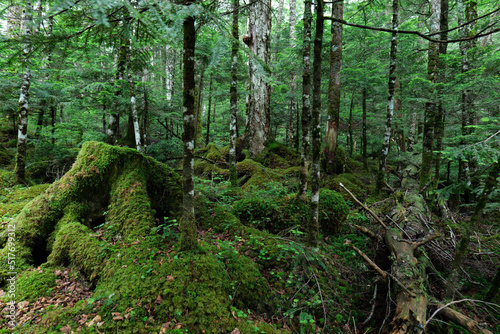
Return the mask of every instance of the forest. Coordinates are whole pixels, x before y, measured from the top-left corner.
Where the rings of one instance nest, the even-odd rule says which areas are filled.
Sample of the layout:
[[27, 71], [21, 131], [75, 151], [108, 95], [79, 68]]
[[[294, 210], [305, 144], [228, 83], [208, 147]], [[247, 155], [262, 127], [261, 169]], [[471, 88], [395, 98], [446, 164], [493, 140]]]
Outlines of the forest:
[[294, 333], [487, 334], [500, 333], [500, 5], [499, 0], [177, 0], [0, 0], [0, 333]]

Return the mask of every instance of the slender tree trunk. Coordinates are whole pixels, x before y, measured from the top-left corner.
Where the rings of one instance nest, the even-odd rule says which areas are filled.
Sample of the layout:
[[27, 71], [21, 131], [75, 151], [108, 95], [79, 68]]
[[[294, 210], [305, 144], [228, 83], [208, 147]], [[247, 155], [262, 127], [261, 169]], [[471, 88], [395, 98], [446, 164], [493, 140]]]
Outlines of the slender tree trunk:
[[183, 164], [183, 218], [180, 226], [181, 234], [181, 250], [194, 250], [197, 244], [196, 237], [196, 225], [194, 207], [194, 190], [193, 171], [194, 167], [195, 127], [195, 80], [194, 76], [195, 62], [195, 44], [196, 40], [195, 21], [194, 17], [190, 16], [184, 20], [183, 27], [184, 40], [183, 73], [183, 124], [184, 128], [183, 139], [183, 151], [184, 155]]
[[120, 47], [117, 59], [117, 69], [115, 81], [115, 98], [113, 102], [112, 109], [109, 119], [107, 132], [108, 142], [110, 144], [115, 144], [119, 138], [119, 131], [120, 109], [121, 109], [120, 100], [122, 96], [123, 83], [125, 79], [126, 62], [128, 50], [128, 45], [124, 44]]
[[417, 127], [417, 117], [416, 112], [412, 112], [410, 115], [409, 131], [408, 138], [407, 151], [409, 152], [413, 152], [413, 148], [415, 143], [415, 138]]
[[210, 78], [209, 89], [208, 105], [207, 124], [207, 130], [206, 135], [205, 146], [207, 146], [209, 144], [210, 140], [210, 130], [211, 114], [212, 94], [212, 89], [213, 79], [211, 74]]
[[[293, 146], [295, 142], [294, 137], [294, 120], [297, 113], [297, 102], [296, 98], [297, 84], [297, 77], [294, 71], [290, 85], [290, 90], [292, 97], [290, 103], [289, 133], [291, 142], [290, 145]], [[290, 48], [293, 50], [296, 46], [296, 33], [295, 29], [296, 23], [296, 0], [290, 0], [289, 29], [290, 27]], [[292, 52], [292, 56], [294, 62], [296, 57], [295, 52]], [[298, 128], [298, 122], [297, 125]]]
[[485, 296], [485, 301], [490, 302], [491, 302], [498, 292], [498, 291], [500, 287], [500, 265], [497, 267], [497, 271], [492, 281], [489, 289]]
[[[386, 120], [386, 127], [383, 139], [379, 170], [377, 181], [377, 190], [382, 188], [384, 179], [386, 175], [386, 166], [390, 140], [392, 131], [392, 121], [394, 113], [395, 97], [395, 90], [397, 78], [396, 70], [397, 60], [397, 39], [398, 35], [397, 32], [393, 32], [392, 35], [390, 55], [388, 90], [388, 96]], [[398, 30], [398, 11], [399, 13], [398, 5], [399, 7], [398, 0], [393, 0], [393, 8], [392, 29], [396, 31]]]
[[204, 76], [206, 67], [203, 65], [199, 79], [198, 89], [197, 90], [195, 104], [195, 147], [198, 147], [202, 141], [202, 107], [201, 109], [202, 104], [204, 84]]
[[[325, 157], [326, 166], [334, 164], [340, 117], [341, 83], [341, 79], [340, 74], [342, 62], [342, 39], [343, 25], [337, 22], [332, 22], [331, 29], [330, 69], [329, 82], [326, 131], [324, 141], [323, 153]], [[338, 19], [343, 19], [343, 0], [333, 2], [332, 16]], [[330, 169], [325, 168], [325, 172]]]
[[[18, 123], [18, 134], [17, 149], [15, 171], [16, 184], [22, 184], [26, 183], [25, 174], [25, 166], [27, 146], [27, 134], [28, 120], [29, 100], [31, 79], [30, 64], [29, 56], [31, 52], [31, 46], [27, 44], [23, 50], [23, 61], [25, 69], [21, 80], [21, 84], [18, 110], [19, 114]], [[31, 29], [33, 21], [32, 11], [33, 9], [30, 1], [27, 1], [24, 13], [24, 36], [27, 37], [32, 33]]]
[[271, 15], [271, 0], [263, 0], [253, 4], [249, 14], [247, 38], [248, 44], [252, 51], [254, 56], [260, 59], [264, 65], [261, 65], [257, 60], [250, 57], [249, 63], [250, 93], [249, 98], [250, 98], [247, 117], [247, 123], [246, 128], [249, 147], [251, 155], [255, 156], [263, 150], [266, 142], [270, 136], [270, 86], [264, 77], [269, 75], [270, 45]]
[[316, 10], [316, 33], [314, 41], [313, 83], [312, 125], [312, 164], [311, 187], [311, 218], [310, 225], [308, 230], [309, 234], [309, 242], [313, 245], [317, 245], [319, 234], [319, 192], [320, 170], [321, 140], [320, 112], [321, 108], [321, 77], [322, 47], [324, 27], [324, 4], [323, 0], [318, 0]]
[[[434, 125], [436, 121], [437, 105], [435, 88], [433, 87], [429, 93], [429, 100], [425, 105], [424, 129], [423, 136], [422, 164], [420, 178], [420, 189], [422, 190], [426, 189], [423, 195], [425, 199], [429, 199], [429, 194], [432, 187], [428, 187], [428, 184], [431, 180], [431, 176], [434, 145]], [[427, 80], [434, 84], [437, 82], [439, 57], [439, 43], [429, 42], [428, 62], [427, 75]], [[430, 34], [438, 32], [440, 27], [441, 5], [441, 0], [431, 0], [431, 20]]]
[[352, 157], [354, 149], [354, 143], [352, 125], [353, 114], [354, 102], [355, 90], [353, 90], [353, 91], [350, 103], [349, 113], [348, 130], [349, 152], [349, 156]]
[[238, 62], [239, 40], [238, 22], [239, 16], [239, 0], [232, 0], [233, 12], [232, 32], [231, 59], [231, 74], [230, 97], [230, 143], [229, 158], [230, 180], [232, 186], [235, 187], [238, 185], [237, 179], [236, 160], [236, 149], [237, 127], [237, 117], [238, 105], [237, 84], [238, 80], [237, 75]]
[[305, 7], [304, 11], [303, 24], [303, 69], [302, 92], [302, 120], [301, 118], [302, 136], [301, 163], [300, 185], [299, 187], [298, 198], [304, 202], [306, 201], [306, 196], [308, 180], [309, 154], [309, 128], [311, 117], [311, 67], [310, 58], [311, 36], [311, 30], [312, 14], [311, 10], [312, 2], [311, 0], [305, 0], [304, 3]]
[[140, 153], [142, 151], [141, 142], [141, 134], [139, 126], [139, 121], [137, 108], [135, 88], [135, 81], [134, 83], [130, 59], [130, 54], [132, 50], [130, 45], [130, 51], [127, 53], [128, 57], [127, 61], [128, 67], [128, 82], [130, 95], [131, 113], [133, 124], [133, 129], [136, 148]]
[[362, 93], [362, 152], [364, 168], [368, 170], [367, 143], [367, 88], [363, 86]]
[[148, 150], [147, 149], [148, 138], [149, 128], [149, 103], [148, 92], [146, 87], [144, 87], [144, 91], [143, 95], [144, 101], [144, 113], [142, 125], [142, 143], [144, 151]]

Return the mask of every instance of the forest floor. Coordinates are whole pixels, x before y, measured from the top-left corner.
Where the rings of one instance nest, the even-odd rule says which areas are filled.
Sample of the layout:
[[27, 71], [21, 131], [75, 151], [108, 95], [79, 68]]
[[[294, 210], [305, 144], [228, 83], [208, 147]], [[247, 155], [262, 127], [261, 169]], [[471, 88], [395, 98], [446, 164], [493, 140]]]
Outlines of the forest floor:
[[[372, 172], [363, 170], [362, 164], [339, 153], [342, 158], [335, 175], [322, 178], [321, 208], [322, 238], [317, 248], [308, 246], [303, 228], [309, 215], [307, 206], [295, 199], [299, 171], [298, 154], [274, 142], [256, 160], [244, 159], [238, 163], [239, 189], [231, 188], [226, 180], [228, 171], [225, 166], [228, 150], [211, 145], [198, 151], [196, 190], [199, 252], [190, 254], [179, 251], [179, 210], [181, 194], [176, 172], [125, 148], [114, 148], [92, 142], [84, 147], [71, 171], [53, 184], [15, 186], [8, 165], [1, 171], [0, 216], [0, 239], [4, 258], [8, 258], [8, 226], [15, 226], [16, 268], [13, 286], [5, 259], [0, 270], [0, 333], [315, 333], [388, 333], [396, 310], [396, 287], [384, 282], [378, 273], [354, 251], [353, 245], [387, 272], [391, 271], [390, 251], [384, 244], [359, 232], [355, 225], [372, 230], [378, 236], [384, 232], [339, 184], [341, 183], [385, 221], [395, 205], [393, 196], [377, 191], [372, 183]], [[493, 332], [500, 331], [498, 307], [478, 302], [488, 287], [500, 258], [497, 220], [483, 220], [463, 267], [457, 299], [469, 300], [455, 305], [457, 310]], [[425, 273], [429, 304], [427, 318], [446, 296], [442, 278], [446, 275], [461, 231], [460, 224], [467, 221], [467, 215], [456, 216], [456, 225], [441, 222], [436, 216], [424, 213], [422, 219], [445, 236], [424, 245], [427, 262]], [[458, 325], [433, 320], [425, 330], [430, 333], [468, 333]], [[15, 305], [15, 328], [9, 321], [11, 305]], [[168, 180], [156, 185], [158, 179]]]

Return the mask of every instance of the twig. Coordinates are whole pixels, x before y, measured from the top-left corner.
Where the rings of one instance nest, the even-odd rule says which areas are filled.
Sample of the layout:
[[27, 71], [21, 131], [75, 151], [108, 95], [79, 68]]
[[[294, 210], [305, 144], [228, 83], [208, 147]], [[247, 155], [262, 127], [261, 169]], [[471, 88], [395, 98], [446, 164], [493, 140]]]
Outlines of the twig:
[[340, 181], [339, 184], [353, 199], [376, 219], [378, 223], [382, 225], [386, 230], [387, 228], [387, 227], [381, 219], [371, 210], [365, 205], [356, 198]]
[[373, 296], [370, 302], [373, 302], [372, 306], [371, 311], [368, 317], [361, 325], [364, 326], [370, 321], [374, 313], [375, 308], [376, 304], [377, 288], [378, 285], [376, 283]]
[[440, 235], [439, 233], [438, 233], [434, 233], [436, 234], [428, 235], [425, 238], [418, 242], [414, 242], [412, 245], [413, 250], [414, 250], [421, 246], [426, 244], [426, 243], [430, 242], [435, 239], [441, 236]]
[[375, 239], [380, 242], [383, 242], [383, 238], [379, 235], [377, 235], [373, 232], [367, 228], [354, 224], [354, 226], [357, 230], [373, 239]]

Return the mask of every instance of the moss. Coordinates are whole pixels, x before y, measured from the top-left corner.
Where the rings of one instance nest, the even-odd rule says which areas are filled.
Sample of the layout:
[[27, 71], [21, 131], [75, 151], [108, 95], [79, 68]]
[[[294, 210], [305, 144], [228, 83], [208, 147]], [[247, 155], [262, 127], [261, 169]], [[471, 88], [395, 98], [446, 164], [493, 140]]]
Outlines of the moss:
[[[279, 196], [267, 198], [257, 197], [249, 197], [236, 202], [233, 207], [233, 213], [240, 218], [242, 223], [276, 233], [295, 226], [304, 227], [310, 218], [310, 211], [308, 205], [298, 200], [294, 197], [287, 197]], [[323, 233], [330, 234], [337, 232], [342, 222], [346, 220], [349, 209], [345, 201], [339, 193], [326, 189], [320, 189], [320, 200], [319, 204], [320, 220], [320, 226]]]
[[340, 182], [355, 195], [358, 199], [362, 201], [367, 195], [369, 193], [367, 183], [360, 179], [359, 175], [355, 174], [347, 173], [343, 173], [338, 175], [327, 177], [322, 180], [322, 186], [329, 189], [339, 192], [343, 197], [346, 201], [352, 201], [352, 197], [340, 186]]
[[200, 160], [202, 161], [197, 160], [196, 162], [195, 160], [194, 170], [195, 174], [199, 176], [205, 176], [203, 177], [211, 178], [217, 176], [221, 176], [225, 178], [229, 178], [229, 169], [223, 169], [216, 165], [204, 160]]
[[1, 190], [0, 195], [1, 200], [0, 203], [0, 216], [8, 215], [9, 216], [13, 216], [19, 213], [27, 203], [28, 203], [34, 198], [47, 189], [50, 186], [47, 184], [42, 184], [29, 187], [25, 187], [17, 185], [11, 188], [5, 188]]
[[101, 243], [97, 238], [91, 235], [92, 231], [87, 227], [79, 223], [74, 222], [66, 224], [60, 228], [55, 237], [55, 241], [52, 248], [52, 251], [48, 259], [48, 263], [57, 265], [61, 264], [64, 265], [73, 264], [91, 281], [95, 283], [102, 274], [106, 264], [106, 260], [105, 255], [107, 255], [105, 247], [105, 241]]
[[272, 141], [267, 144], [265, 149], [254, 159], [266, 167], [275, 168], [286, 169], [291, 167], [300, 165], [300, 154], [294, 150], [286, 146], [275, 141]]
[[[162, 214], [173, 216], [178, 211], [182, 196], [180, 176], [171, 170], [150, 158], [146, 158], [135, 150], [110, 146], [102, 143], [87, 142], [83, 146], [71, 170], [23, 209], [14, 221], [19, 238], [17, 241], [20, 245], [32, 250], [32, 257], [41, 262], [48, 255], [46, 245], [50, 235], [54, 233], [57, 223], [64, 217], [63, 222], [57, 228], [63, 228], [66, 223], [71, 224], [75, 231], [82, 232], [89, 230], [85, 225], [77, 226], [81, 221], [89, 224], [97, 212], [108, 211], [108, 218], [115, 234], [133, 238], [148, 231], [154, 224], [155, 208]], [[61, 245], [72, 246], [63, 240], [78, 240], [77, 234], [73, 235], [67, 229], [61, 229]], [[77, 247], [62, 254], [71, 256], [72, 251], [79, 252]], [[54, 245], [58, 244], [56, 231]], [[95, 266], [90, 266], [91, 276]], [[59, 250], [56, 257], [61, 257]], [[81, 211], [76, 214], [75, 208]]]
[[4, 147], [0, 145], [0, 165], [9, 165], [14, 157], [14, 153], [10, 151], [5, 149]]
[[24, 301], [33, 301], [40, 297], [46, 296], [50, 294], [52, 290], [56, 285], [56, 280], [57, 278], [54, 273], [54, 268], [42, 268], [27, 270], [16, 277], [16, 299]]
[[200, 149], [195, 152], [195, 155], [200, 156], [201, 156], [212, 161], [216, 163], [224, 163], [228, 161], [229, 155], [229, 146], [228, 146], [221, 148], [217, 147], [214, 143], [210, 143], [205, 147], [201, 149]]

